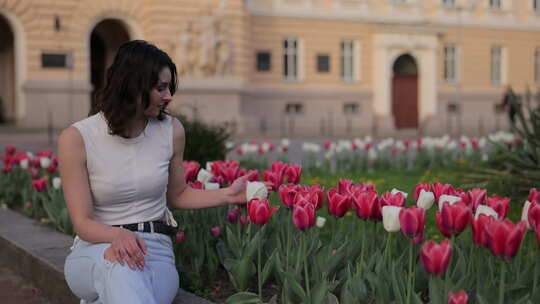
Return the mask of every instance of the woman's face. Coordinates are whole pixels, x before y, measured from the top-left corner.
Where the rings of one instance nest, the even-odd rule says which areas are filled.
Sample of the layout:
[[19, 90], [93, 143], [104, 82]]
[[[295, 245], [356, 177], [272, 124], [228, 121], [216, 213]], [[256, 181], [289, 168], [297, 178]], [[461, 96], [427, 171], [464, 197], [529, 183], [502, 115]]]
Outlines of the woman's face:
[[161, 111], [165, 109], [168, 104], [172, 99], [172, 96], [170, 91], [171, 73], [170, 69], [167, 67], [163, 68], [159, 74], [159, 79], [157, 85], [151, 90], [150, 94], [150, 98], [148, 107], [144, 111], [144, 115], [147, 117], [158, 117]]

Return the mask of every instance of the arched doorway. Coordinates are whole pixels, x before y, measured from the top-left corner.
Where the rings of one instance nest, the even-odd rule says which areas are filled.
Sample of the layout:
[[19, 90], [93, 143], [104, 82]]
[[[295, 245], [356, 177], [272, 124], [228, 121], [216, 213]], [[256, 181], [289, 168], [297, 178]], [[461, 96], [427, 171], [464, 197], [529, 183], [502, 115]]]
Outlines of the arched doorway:
[[92, 94], [92, 100], [96, 92], [96, 91], [104, 87], [106, 79], [106, 73], [107, 69], [112, 63], [119, 47], [124, 43], [130, 40], [129, 34], [124, 23], [120, 20], [116, 19], [106, 19], [96, 24], [90, 35], [91, 71], [91, 82], [93, 87]]
[[403, 54], [396, 59], [393, 66], [392, 91], [392, 110], [395, 121], [395, 126], [397, 129], [408, 128], [418, 128], [418, 68], [415, 60], [410, 54]]
[[5, 17], [0, 14], [0, 95], [0, 124], [11, 122], [15, 120], [16, 109], [15, 108], [16, 102], [15, 79], [16, 81], [15, 72], [15, 52], [14, 35], [10, 25]]

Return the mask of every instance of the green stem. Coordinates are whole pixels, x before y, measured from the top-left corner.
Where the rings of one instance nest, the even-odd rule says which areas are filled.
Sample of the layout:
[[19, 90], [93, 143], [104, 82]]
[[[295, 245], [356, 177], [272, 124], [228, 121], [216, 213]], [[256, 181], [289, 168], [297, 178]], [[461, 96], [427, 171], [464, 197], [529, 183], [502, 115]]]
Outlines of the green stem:
[[259, 244], [258, 249], [258, 266], [257, 264], [258, 270], [258, 290], [260, 299], [262, 299], [262, 281], [261, 262], [261, 244]]
[[[310, 283], [308, 273], [307, 252], [303, 252], [305, 257], [304, 262], [304, 268], [305, 280], [306, 290], [308, 295], [311, 295], [310, 290]], [[306, 251], [307, 247], [305, 243], [304, 237], [303, 236], [301, 240], [302, 246], [301, 244], [302, 251]]]
[[538, 281], [538, 274], [540, 263], [536, 262], [535, 265], [533, 281], [532, 293], [532, 297], [534, 297], [536, 293], [536, 289]]
[[505, 281], [505, 276], [506, 270], [505, 266], [506, 261], [502, 260], [501, 262], [500, 271], [501, 273], [499, 287], [499, 299], [498, 303], [500, 304], [504, 304], [504, 297], [505, 287], [504, 289]]
[[412, 240], [408, 240], [410, 241], [409, 248], [409, 273], [407, 293], [407, 304], [410, 304], [411, 302], [411, 296], [413, 287], [412, 285], [413, 269], [412, 271], [413, 257], [413, 244]]
[[386, 239], [386, 243], [383, 256], [384, 265], [386, 266], [388, 262], [389, 249], [392, 235], [392, 233], [388, 232], [387, 235]]
[[366, 230], [366, 223], [364, 222], [362, 222], [362, 225], [361, 225], [363, 229], [361, 237], [362, 239], [362, 243], [360, 261], [360, 267], [364, 268], [363, 267], [364, 256], [365, 248]]

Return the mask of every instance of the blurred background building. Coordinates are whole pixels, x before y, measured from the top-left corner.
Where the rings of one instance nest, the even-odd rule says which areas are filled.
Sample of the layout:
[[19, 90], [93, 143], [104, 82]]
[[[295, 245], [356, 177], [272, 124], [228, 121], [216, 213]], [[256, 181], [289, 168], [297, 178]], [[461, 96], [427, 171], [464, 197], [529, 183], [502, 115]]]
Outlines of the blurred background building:
[[499, 105], [506, 86], [511, 85], [517, 93], [535, 92], [540, 84], [540, 0], [151, 0], [0, 0], [0, 121], [24, 128], [42, 128], [50, 124], [57, 128], [62, 128], [86, 116], [93, 92], [103, 86], [105, 72], [120, 44], [133, 39], [148, 40], [169, 53], [177, 64], [180, 75], [180, 89], [170, 109], [207, 122], [230, 124], [239, 135], [293, 136], [309, 135], [332, 136], [376, 134], [391, 134], [401, 131], [425, 134], [461, 133], [483, 134], [508, 127], [507, 120]]

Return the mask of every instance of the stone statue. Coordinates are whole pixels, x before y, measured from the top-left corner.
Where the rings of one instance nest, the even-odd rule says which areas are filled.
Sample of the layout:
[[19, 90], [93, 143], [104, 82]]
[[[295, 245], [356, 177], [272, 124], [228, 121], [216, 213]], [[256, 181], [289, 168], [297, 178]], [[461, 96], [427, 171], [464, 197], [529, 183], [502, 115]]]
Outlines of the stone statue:
[[186, 31], [181, 35], [179, 43], [178, 61], [179, 63], [179, 74], [184, 76], [189, 75], [193, 75], [196, 69], [199, 54], [199, 44], [197, 40], [198, 34], [194, 24], [190, 21], [187, 26]]

